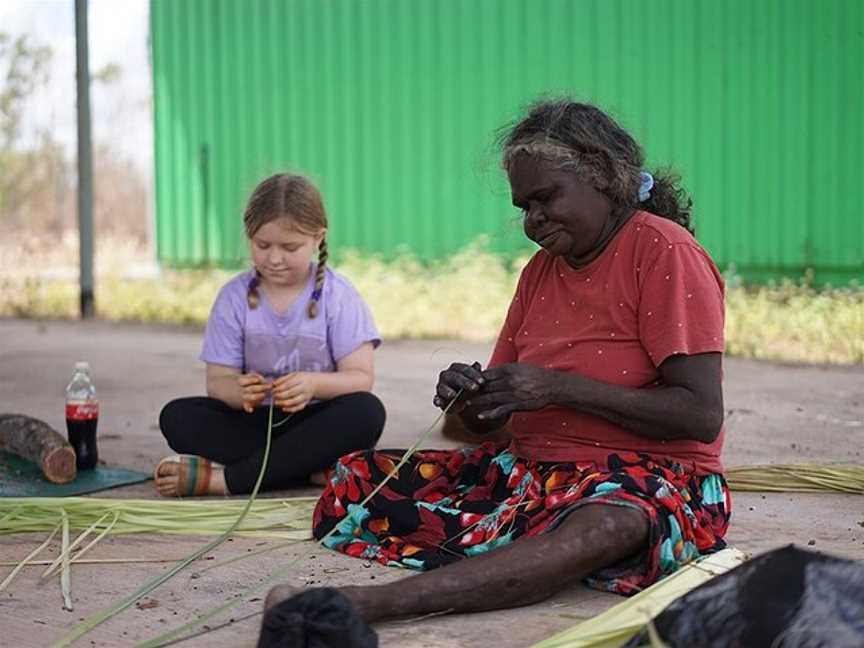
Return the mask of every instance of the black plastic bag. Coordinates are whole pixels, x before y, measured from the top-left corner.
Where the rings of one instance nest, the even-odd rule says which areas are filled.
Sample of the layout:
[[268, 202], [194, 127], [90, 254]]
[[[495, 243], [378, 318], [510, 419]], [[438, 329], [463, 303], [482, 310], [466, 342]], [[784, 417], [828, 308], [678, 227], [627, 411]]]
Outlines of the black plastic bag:
[[[762, 555], [712, 579], [671, 603], [653, 622], [658, 634], [669, 648], [828, 648], [864, 648], [864, 564], [787, 546]], [[626, 648], [650, 645], [647, 628], [626, 644]]]
[[378, 636], [358, 614], [347, 598], [336, 589], [328, 588], [317, 588], [302, 592], [273, 606], [264, 615], [257, 648], [378, 648]]

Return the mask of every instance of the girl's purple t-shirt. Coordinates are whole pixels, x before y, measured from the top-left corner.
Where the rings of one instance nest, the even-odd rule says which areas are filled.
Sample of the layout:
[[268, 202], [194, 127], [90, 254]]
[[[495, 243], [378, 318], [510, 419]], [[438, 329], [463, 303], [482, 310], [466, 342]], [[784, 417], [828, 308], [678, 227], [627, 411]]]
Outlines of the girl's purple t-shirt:
[[369, 309], [355, 288], [345, 277], [327, 268], [317, 318], [308, 318], [308, 304], [314, 288], [316, 265], [313, 261], [309, 280], [303, 291], [284, 314], [277, 314], [259, 289], [259, 305], [252, 310], [247, 303], [248, 288], [255, 271], [241, 273], [222, 287], [211, 310], [205, 333], [203, 348], [200, 358], [204, 362], [238, 368], [244, 373], [257, 372], [269, 380], [295, 371], [316, 372], [335, 372], [337, 363], [368, 341], [377, 347], [381, 340]]

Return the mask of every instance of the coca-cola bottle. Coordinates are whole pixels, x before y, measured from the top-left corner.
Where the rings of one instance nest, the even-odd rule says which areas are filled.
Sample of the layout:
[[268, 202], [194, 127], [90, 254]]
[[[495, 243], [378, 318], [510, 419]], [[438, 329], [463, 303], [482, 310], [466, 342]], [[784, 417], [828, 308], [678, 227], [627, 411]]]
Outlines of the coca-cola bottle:
[[76, 362], [72, 378], [66, 389], [66, 418], [68, 438], [76, 454], [76, 462], [78, 470], [92, 469], [97, 465], [98, 453], [96, 439], [99, 409], [95, 388], [89, 374], [90, 367], [88, 362]]

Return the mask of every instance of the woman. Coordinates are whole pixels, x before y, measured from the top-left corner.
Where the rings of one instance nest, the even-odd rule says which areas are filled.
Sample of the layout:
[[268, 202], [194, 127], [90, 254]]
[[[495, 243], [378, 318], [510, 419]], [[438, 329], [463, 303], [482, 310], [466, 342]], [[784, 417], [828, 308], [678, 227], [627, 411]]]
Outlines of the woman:
[[[538, 103], [503, 141], [503, 166], [508, 175], [514, 205], [523, 211], [525, 234], [541, 247], [524, 269], [489, 365], [455, 363], [440, 374], [435, 404], [448, 410], [446, 431], [482, 435], [507, 433], [511, 439], [456, 451], [419, 451], [365, 505], [364, 500], [393, 468], [401, 452], [359, 452], [341, 458], [315, 511], [314, 532], [327, 546], [354, 556], [432, 571], [381, 586], [340, 588], [366, 622], [388, 617], [444, 611], [469, 612], [523, 605], [542, 600], [566, 585], [585, 578], [590, 585], [625, 594], [637, 592], [701, 554], [721, 549], [729, 517], [729, 496], [721, 471], [722, 421], [723, 282], [713, 262], [691, 235], [689, 203], [670, 175], [653, 178], [644, 171], [641, 147], [597, 107], [563, 100]], [[286, 588], [275, 588], [268, 600], [271, 605], [290, 594]]]

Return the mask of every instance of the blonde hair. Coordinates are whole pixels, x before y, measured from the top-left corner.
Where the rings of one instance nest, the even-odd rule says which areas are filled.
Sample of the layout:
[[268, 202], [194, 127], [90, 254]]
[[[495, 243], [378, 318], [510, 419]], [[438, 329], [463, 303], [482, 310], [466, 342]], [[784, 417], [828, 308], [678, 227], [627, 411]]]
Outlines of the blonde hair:
[[[251, 195], [244, 213], [243, 220], [247, 237], [251, 239], [263, 225], [285, 217], [301, 232], [313, 235], [328, 227], [328, 223], [321, 194], [312, 182], [304, 176], [285, 173], [269, 176], [257, 186]], [[314, 289], [307, 310], [310, 319], [315, 318], [319, 311], [318, 303], [321, 298], [328, 256], [328, 248], [325, 236], [320, 242], [317, 268]], [[260, 302], [258, 291], [260, 276], [257, 270], [248, 287], [247, 300], [250, 308], [255, 309]]]

